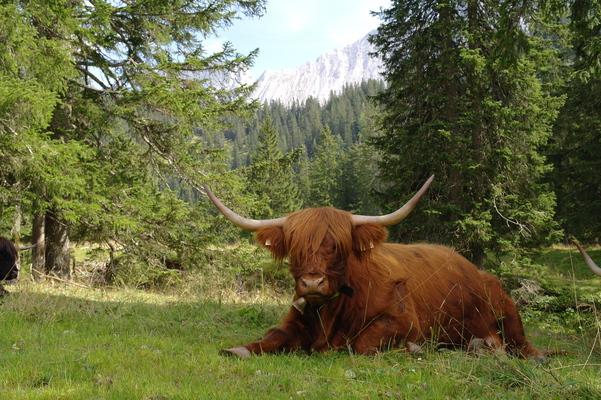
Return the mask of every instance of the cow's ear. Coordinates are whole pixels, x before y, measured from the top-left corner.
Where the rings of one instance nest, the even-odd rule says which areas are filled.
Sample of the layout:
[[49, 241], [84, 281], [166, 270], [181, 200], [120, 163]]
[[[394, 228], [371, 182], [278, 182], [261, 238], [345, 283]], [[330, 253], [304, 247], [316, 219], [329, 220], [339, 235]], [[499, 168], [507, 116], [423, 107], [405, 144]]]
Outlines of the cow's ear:
[[358, 256], [362, 256], [366, 255], [376, 246], [386, 240], [387, 236], [387, 229], [379, 225], [373, 224], [363, 224], [353, 227], [353, 249]]
[[259, 229], [256, 233], [256, 239], [260, 245], [268, 249], [272, 254], [275, 259], [281, 260], [287, 255], [287, 251], [285, 241], [284, 233], [282, 227], [271, 227]]

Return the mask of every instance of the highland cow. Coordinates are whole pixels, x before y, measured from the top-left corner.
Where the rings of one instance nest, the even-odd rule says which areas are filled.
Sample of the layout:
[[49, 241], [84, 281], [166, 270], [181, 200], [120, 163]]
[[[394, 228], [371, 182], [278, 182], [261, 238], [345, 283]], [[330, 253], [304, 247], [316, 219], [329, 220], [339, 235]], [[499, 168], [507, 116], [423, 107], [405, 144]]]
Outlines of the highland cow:
[[300, 350], [319, 352], [340, 349], [351, 349], [358, 354], [372, 354], [392, 347], [403, 346], [410, 352], [420, 351], [422, 343], [432, 340], [442, 346], [504, 350], [519, 357], [540, 359], [544, 356], [527, 341], [516, 305], [504, 290], [496, 277], [481, 270], [450, 247], [431, 244], [401, 244], [387, 243], [387, 226], [395, 224], [406, 218], [415, 207], [432, 182], [432, 176], [400, 210], [381, 216], [354, 215], [349, 212], [327, 207], [301, 210], [284, 217], [267, 220], [255, 220], [242, 217], [227, 207], [206, 187], [206, 194], [224, 216], [242, 229], [255, 232], [259, 244], [269, 250], [276, 260], [288, 259], [295, 284], [295, 295], [293, 305], [278, 327], [270, 329], [262, 339], [244, 345], [223, 350], [222, 354], [246, 357], [255, 354], [285, 352]]

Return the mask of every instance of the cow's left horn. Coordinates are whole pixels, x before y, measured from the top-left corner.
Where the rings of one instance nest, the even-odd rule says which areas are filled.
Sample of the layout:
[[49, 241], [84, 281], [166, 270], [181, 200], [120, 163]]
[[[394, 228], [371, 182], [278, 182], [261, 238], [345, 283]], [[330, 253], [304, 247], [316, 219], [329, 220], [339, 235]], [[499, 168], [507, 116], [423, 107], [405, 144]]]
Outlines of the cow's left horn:
[[223, 204], [212, 192], [206, 185], [202, 187], [209, 198], [222, 214], [230, 221], [241, 228], [248, 231], [255, 231], [259, 229], [275, 226], [282, 226], [286, 220], [286, 217], [282, 217], [274, 219], [260, 220], [251, 219], [243, 217], [233, 211]]
[[583, 257], [586, 264], [592, 271], [594, 273], [597, 275], [601, 276], [601, 269], [592, 259], [588, 254], [580, 245], [577, 240], [572, 240], [572, 241], [579, 251]]
[[353, 215], [352, 220], [353, 225], [360, 225], [369, 223], [387, 226], [388, 225], [393, 225], [398, 223], [407, 217], [414, 209], [431, 184], [434, 178], [433, 174], [422, 186], [416, 194], [404, 205], [396, 211], [387, 215], [377, 216]]

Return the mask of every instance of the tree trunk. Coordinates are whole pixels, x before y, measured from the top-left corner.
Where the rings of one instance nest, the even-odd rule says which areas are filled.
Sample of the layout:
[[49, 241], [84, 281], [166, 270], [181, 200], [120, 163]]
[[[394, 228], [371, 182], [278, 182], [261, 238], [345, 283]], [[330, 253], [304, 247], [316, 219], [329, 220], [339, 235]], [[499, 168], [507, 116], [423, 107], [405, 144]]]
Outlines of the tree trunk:
[[484, 268], [484, 264], [486, 260], [486, 254], [484, 248], [484, 247], [479, 244], [477, 244], [472, 246], [470, 259], [475, 265], [482, 269]]
[[34, 280], [39, 280], [45, 271], [45, 262], [46, 258], [45, 255], [46, 248], [45, 243], [45, 214], [38, 212], [36, 212], [33, 217], [32, 228], [32, 238], [31, 243], [35, 246], [32, 250], [32, 276]]
[[[57, 275], [64, 279], [70, 279], [72, 274], [71, 258], [69, 249], [70, 245], [67, 226], [60, 218], [56, 209], [50, 209], [46, 211], [45, 220], [45, 234], [46, 238], [45, 259], [45, 272]], [[68, 99], [63, 97], [61, 102], [54, 108], [50, 128], [53, 133], [52, 138], [65, 140], [65, 133], [76, 128], [71, 121], [72, 115], [72, 109]]]
[[107, 263], [104, 276], [105, 282], [110, 283], [112, 283], [114, 279], [115, 271], [115, 246], [110, 242], [112, 241], [108, 240], [106, 242], [109, 248], [109, 262]]
[[70, 249], [70, 245], [67, 226], [59, 220], [55, 213], [51, 211], [47, 211], [45, 219], [45, 231], [47, 240], [46, 245], [46, 250], [45, 254], [46, 260], [45, 268], [46, 272], [55, 274], [65, 279], [70, 279], [72, 275]]
[[13, 225], [11, 231], [11, 235], [13, 242], [17, 248], [19, 248], [21, 237], [22, 214], [20, 205], [16, 205], [15, 208], [15, 213], [13, 221]]
[[18, 249], [20, 248], [21, 236], [22, 214], [20, 205], [18, 203], [15, 207], [15, 213], [13, 221], [13, 225], [11, 229], [11, 236], [14, 244], [17, 250], [17, 258], [15, 264], [17, 271], [18, 275], [20, 275], [21, 260], [20, 255]]

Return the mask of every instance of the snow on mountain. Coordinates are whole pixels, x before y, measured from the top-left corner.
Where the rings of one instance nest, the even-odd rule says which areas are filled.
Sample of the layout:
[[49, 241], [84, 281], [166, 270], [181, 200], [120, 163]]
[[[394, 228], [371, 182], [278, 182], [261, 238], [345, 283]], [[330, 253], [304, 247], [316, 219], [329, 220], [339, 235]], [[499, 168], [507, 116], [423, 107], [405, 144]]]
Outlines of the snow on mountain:
[[370, 79], [382, 79], [380, 74], [381, 62], [368, 54], [374, 49], [365, 37], [350, 45], [321, 55], [315, 61], [307, 63], [294, 70], [266, 71], [258, 78], [255, 96], [262, 101], [278, 100], [288, 106], [295, 100], [302, 101], [311, 96], [317, 98], [322, 103], [329, 98], [331, 92], [340, 93], [345, 85], [355, 83]]

